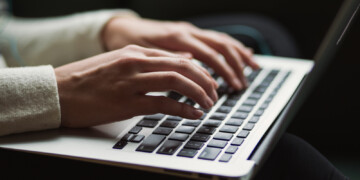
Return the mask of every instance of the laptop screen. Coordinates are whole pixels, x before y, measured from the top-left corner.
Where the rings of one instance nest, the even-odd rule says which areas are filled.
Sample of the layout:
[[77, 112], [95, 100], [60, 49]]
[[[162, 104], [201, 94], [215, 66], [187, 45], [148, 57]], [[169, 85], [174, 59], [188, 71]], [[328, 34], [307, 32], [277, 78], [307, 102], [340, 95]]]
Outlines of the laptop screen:
[[358, 11], [360, 4], [360, 0], [345, 0], [342, 6], [338, 12], [333, 22], [319, 48], [314, 58], [317, 68], [321, 67], [321, 69], [325, 69], [328, 64], [329, 64], [335, 53], [342, 41], [347, 31], [351, 25], [355, 18], [358, 13]]

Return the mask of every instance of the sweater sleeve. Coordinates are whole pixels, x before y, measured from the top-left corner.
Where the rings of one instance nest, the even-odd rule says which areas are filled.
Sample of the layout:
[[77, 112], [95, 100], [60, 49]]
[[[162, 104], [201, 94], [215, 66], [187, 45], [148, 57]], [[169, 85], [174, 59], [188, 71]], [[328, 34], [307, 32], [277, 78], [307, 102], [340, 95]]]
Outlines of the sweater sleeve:
[[50, 64], [55, 67], [92, 56], [104, 52], [100, 37], [103, 26], [113, 17], [118, 16], [138, 16], [133, 11], [125, 9], [114, 9], [112, 10], [101, 10], [75, 14], [60, 17], [35, 19], [8, 17], [5, 26], [1, 35], [0, 50], [5, 59], [8, 66], [28, 66]]
[[29, 67], [15, 68], [6, 68], [0, 69], [0, 136], [10, 134], [31, 131], [41, 130], [55, 128], [59, 127], [60, 123], [60, 110], [59, 99], [57, 89], [57, 85], [54, 72], [52, 67], [50, 65], [46, 66]]

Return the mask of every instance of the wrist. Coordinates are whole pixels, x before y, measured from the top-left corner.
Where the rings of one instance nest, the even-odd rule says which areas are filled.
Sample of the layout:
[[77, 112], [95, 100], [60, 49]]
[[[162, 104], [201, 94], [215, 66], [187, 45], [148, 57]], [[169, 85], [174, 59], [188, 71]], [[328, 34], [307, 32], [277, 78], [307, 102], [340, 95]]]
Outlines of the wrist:
[[116, 49], [122, 48], [121, 46], [129, 45], [121, 42], [121, 41], [125, 39], [125, 35], [126, 33], [122, 27], [126, 27], [126, 23], [133, 20], [139, 18], [135, 16], [116, 16], [111, 18], [110, 18], [104, 26], [101, 32], [100, 37], [102, 45], [103, 48], [105, 52], [110, 51]]

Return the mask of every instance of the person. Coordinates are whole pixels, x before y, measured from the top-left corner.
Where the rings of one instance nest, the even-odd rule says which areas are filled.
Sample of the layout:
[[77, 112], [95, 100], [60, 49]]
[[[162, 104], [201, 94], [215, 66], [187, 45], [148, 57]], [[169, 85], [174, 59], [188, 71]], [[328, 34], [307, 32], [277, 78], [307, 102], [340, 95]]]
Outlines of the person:
[[[63, 127], [85, 127], [117, 121], [144, 114], [163, 113], [193, 119], [201, 117], [203, 113], [198, 109], [162, 96], [149, 96], [147, 92], [174, 90], [191, 98], [205, 109], [210, 108], [218, 99], [216, 91], [218, 85], [206, 70], [191, 60], [195, 58], [208, 65], [232, 87], [237, 90], [246, 88], [247, 84], [243, 71], [245, 65], [257, 70], [260, 66], [252, 59], [253, 51], [227, 34], [214, 31], [201, 29], [187, 22], [177, 22], [159, 21], [141, 18], [136, 13], [129, 10], [101, 10], [62, 17], [37, 20], [11, 18], [7, 17], [5, 26], [1, 26], [1, 43], [0, 50], [9, 68], [0, 68], [0, 135], [5, 135]], [[317, 160], [324, 170], [319, 172], [320, 176], [314, 176], [312, 169], [300, 177], [320, 177], [329, 175], [341, 179], [346, 178], [323, 157], [305, 143], [285, 135], [257, 178], [276, 178], [293, 177], [302, 171], [287, 171], [294, 174], [274, 173], [274, 167], [281, 168], [284, 162], [293, 163], [295, 167], [308, 166], [308, 162], [295, 161], [307, 155], [309, 161]], [[291, 162], [286, 158], [279, 160], [283, 152], [293, 152], [300, 149], [309, 154], [293, 153], [295, 158]], [[219, 54], [224, 55], [226, 62], [220, 59]]]
[[[246, 81], [242, 71], [244, 63], [254, 68], [260, 67], [252, 60], [252, 52], [242, 44], [226, 34], [208, 30], [202, 30], [186, 22], [164, 22], [140, 18], [134, 13], [128, 10], [107, 10], [87, 13], [77, 14], [65, 17], [41, 20], [10, 19], [3, 29], [2, 36], [12, 38], [17, 43], [18, 53], [15, 57], [12, 53], [11, 45], [3, 45], [1, 51], [6, 61], [9, 66], [18, 66], [20, 61], [28, 67], [0, 69], [1, 87], [0, 93], [1, 121], [0, 135], [36, 130], [62, 127], [86, 127], [126, 119], [138, 115], [157, 113], [164, 113], [193, 119], [201, 117], [202, 112], [186, 104], [180, 103], [165, 97], [153, 97], [145, 94], [152, 91], [174, 90], [191, 98], [205, 108], [210, 108], [217, 99], [216, 89], [217, 85], [206, 70], [189, 60], [194, 57], [209, 65], [231, 85], [236, 89], [240, 89], [246, 86]], [[226, 58], [228, 62], [222, 62], [218, 55], [221, 52]], [[21, 57], [22, 61], [15, 60], [17, 56]], [[50, 64], [56, 67], [48, 66], [36, 66]]]

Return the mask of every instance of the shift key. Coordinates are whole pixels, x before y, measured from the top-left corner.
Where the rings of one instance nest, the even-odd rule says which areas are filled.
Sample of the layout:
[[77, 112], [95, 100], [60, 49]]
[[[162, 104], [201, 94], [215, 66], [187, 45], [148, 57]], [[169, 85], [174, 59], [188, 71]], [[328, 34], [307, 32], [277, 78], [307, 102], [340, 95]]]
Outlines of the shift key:
[[149, 152], [151, 153], [152, 152], [160, 145], [165, 138], [167, 136], [162, 135], [152, 134], [146, 138], [143, 142], [136, 150], [136, 151]]

